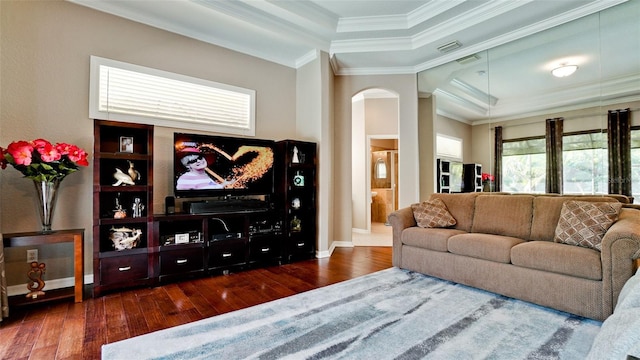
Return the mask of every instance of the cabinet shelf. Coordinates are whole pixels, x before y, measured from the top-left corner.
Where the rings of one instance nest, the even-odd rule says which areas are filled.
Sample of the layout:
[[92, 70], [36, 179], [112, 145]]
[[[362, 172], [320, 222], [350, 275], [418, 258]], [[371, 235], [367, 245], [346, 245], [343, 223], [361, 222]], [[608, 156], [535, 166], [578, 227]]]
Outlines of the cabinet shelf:
[[101, 218], [97, 219], [99, 225], [104, 225], [123, 226], [129, 224], [145, 224], [149, 221], [147, 217], [140, 217], [138, 218], [125, 218], [121, 219], [107, 218]]
[[[98, 296], [104, 291], [137, 285], [153, 283], [153, 270], [150, 265], [153, 261], [153, 217], [149, 215], [153, 208], [153, 126], [112, 121], [94, 120], [94, 174], [93, 201], [94, 295]], [[114, 185], [118, 181], [113, 177], [117, 169], [128, 175], [132, 169], [137, 173], [133, 185]], [[125, 248], [127, 238], [136, 237], [136, 246], [130, 249], [115, 249], [112, 239], [120, 240], [119, 245]], [[113, 218], [119, 210], [127, 215], [123, 218]], [[119, 228], [130, 228], [130, 233]], [[111, 231], [118, 228], [119, 233]]]
[[283, 231], [284, 237], [282, 245], [283, 258], [287, 261], [299, 258], [306, 259], [315, 257], [315, 246], [317, 237], [316, 200], [317, 179], [316, 177], [317, 147], [316, 143], [291, 140], [285, 140], [277, 143], [278, 151], [279, 170], [276, 180], [276, 190], [277, 208], [283, 212]]
[[109, 152], [101, 152], [95, 155], [95, 157], [102, 159], [128, 160], [140, 160], [144, 161], [149, 159], [149, 155], [145, 154], [127, 153], [115, 152], [117, 153]]
[[141, 254], [146, 254], [148, 251], [146, 247], [145, 248], [141, 248], [127, 249], [119, 251], [114, 250], [110, 251], [103, 251], [99, 252], [99, 256], [101, 259], [104, 258], [118, 257], [125, 256]]
[[141, 185], [119, 186], [105, 185], [101, 185], [97, 188], [99, 192], [146, 192], [149, 190], [149, 186], [145, 185]]

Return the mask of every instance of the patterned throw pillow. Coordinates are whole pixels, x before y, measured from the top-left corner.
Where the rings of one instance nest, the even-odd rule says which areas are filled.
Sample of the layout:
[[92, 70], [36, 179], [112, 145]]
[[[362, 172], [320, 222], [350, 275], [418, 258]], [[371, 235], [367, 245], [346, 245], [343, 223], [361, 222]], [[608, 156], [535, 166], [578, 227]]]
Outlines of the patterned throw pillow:
[[420, 203], [411, 205], [411, 207], [418, 226], [425, 228], [450, 227], [456, 224], [455, 218], [450, 214], [444, 202], [440, 199], [431, 199], [433, 200], [424, 201]]
[[612, 224], [617, 220], [622, 204], [618, 202], [598, 202], [576, 201], [566, 201], [563, 205], [561, 211], [560, 218], [555, 231], [555, 242], [581, 246], [594, 249], [601, 251], [601, 244], [603, 236]]

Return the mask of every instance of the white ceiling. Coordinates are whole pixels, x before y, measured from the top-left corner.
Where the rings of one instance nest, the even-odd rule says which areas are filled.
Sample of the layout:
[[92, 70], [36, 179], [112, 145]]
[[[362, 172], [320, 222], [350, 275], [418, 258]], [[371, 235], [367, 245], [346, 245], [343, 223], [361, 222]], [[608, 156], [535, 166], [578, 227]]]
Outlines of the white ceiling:
[[[290, 67], [297, 68], [316, 58], [319, 51], [328, 52], [335, 75], [414, 74], [448, 64], [457, 59], [521, 39], [626, 2], [627, 0], [398, 0], [171, 0], [67, 0], [75, 3]], [[455, 106], [450, 109], [451, 117], [470, 122], [487, 114], [479, 109], [472, 114], [456, 111]], [[438, 51], [438, 47], [453, 41], [459, 42], [462, 46], [446, 54]], [[421, 91], [432, 91], [440, 86], [432, 83]], [[640, 62], [639, 52], [626, 60]], [[535, 79], [523, 79], [526, 84], [535, 84]], [[538, 44], [536, 51], [544, 51], [545, 47]], [[639, 18], [629, 26], [639, 26]], [[541, 62], [545, 56], [536, 56]], [[516, 89], [503, 89], [508, 93]]]

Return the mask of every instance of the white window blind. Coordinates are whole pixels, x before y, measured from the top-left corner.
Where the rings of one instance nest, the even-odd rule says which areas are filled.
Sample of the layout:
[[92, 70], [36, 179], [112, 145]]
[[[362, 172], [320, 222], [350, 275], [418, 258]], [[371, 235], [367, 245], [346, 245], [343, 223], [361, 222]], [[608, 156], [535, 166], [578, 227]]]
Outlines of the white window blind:
[[444, 158], [462, 161], [462, 148], [463, 144], [461, 139], [441, 134], [436, 134], [436, 153], [437, 157], [444, 157]]
[[255, 136], [255, 91], [210, 81], [92, 56], [91, 61], [90, 117], [94, 118], [129, 121], [165, 126]]

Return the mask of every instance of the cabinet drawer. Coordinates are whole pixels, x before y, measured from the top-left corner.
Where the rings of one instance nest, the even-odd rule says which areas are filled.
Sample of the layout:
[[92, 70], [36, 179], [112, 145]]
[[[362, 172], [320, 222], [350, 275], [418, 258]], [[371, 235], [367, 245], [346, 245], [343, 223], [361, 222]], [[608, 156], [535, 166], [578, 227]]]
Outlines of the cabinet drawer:
[[287, 249], [288, 252], [293, 255], [301, 254], [305, 254], [313, 251], [314, 246], [314, 242], [310, 240], [306, 240], [299, 238], [293, 238], [288, 240]]
[[215, 268], [241, 264], [246, 263], [248, 250], [246, 239], [234, 239], [232, 240], [223, 240], [210, 242], [209, 247], [209, 268]]
[[196, 271], [204, 269], [204, 265], [203, 252], [202, 248], [197, 248], [193, 249], [180, 249], [160, 252], [160, 275], [168, 275]]
[[100, 262], [100, 275], [101, 285], [129, 282], [135, 280], [146, 279], [148, 276], [148, 258], [147, 254], [136, 254], [138, 255], [123, 256], [101, 259]]
[[255, 236], [250, 238], [249, 244], [250, 252], [250, 261], [258, 261], [272, 259], [276, 258], [280, 256], [280, 237], [276, 236]]

